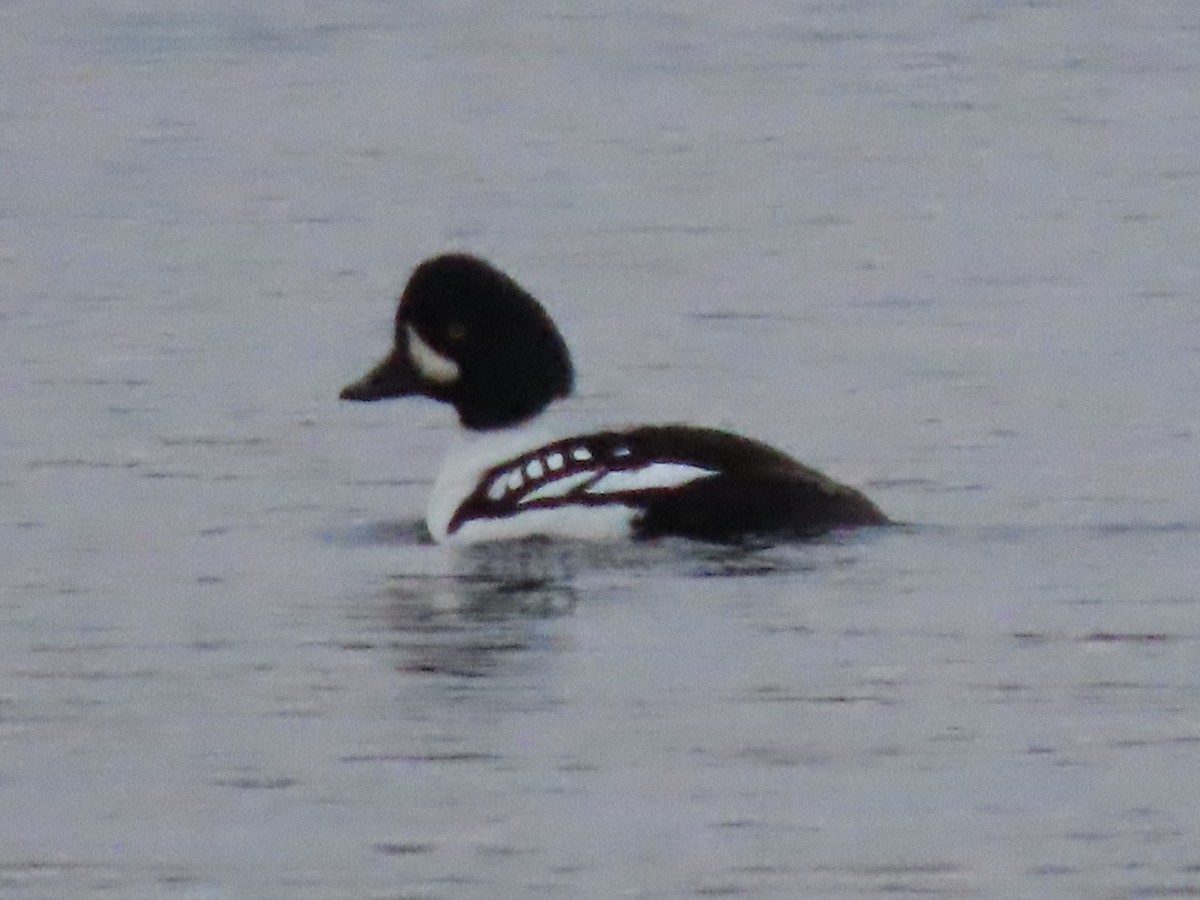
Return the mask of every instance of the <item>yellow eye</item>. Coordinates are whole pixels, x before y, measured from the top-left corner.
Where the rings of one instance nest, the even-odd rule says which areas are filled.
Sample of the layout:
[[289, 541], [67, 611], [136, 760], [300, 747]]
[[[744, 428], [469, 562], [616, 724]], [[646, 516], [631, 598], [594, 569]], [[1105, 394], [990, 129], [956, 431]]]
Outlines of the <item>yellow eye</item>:
[[466, 333], [466, 327], [457, 321], [449, 325], [447, 329], [447, 336], [454, 341], [458, 341], [464, 338]]

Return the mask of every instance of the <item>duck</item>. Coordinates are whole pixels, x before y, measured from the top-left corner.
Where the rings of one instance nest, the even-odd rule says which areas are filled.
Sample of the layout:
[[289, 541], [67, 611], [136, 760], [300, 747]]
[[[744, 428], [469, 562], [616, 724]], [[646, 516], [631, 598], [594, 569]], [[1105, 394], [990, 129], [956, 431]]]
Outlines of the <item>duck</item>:
[[398, 302], [391, 351], [363, 376], [340, 390], [342, 401], [367, 402], [406, 397], [425, 397], [453, 407], [463, 431], [434, 482], [424, 521], [436, 543], [461, 544], [532, 538], [592, 540], [680, 538], [724, 544], [749, 541], [806, 540], [850, 529], [890, 524], [889, 518], [861, 491], [837, 481], [768, 444], [725, 430], [681, 423], [647, 424], [556, 432], [547, 411], [574, 392], [574, 368], [566, 342], [545, 308], [531, 293], [490, 262], [469, 253], [446, 253], [424, 260], [413, 271]]

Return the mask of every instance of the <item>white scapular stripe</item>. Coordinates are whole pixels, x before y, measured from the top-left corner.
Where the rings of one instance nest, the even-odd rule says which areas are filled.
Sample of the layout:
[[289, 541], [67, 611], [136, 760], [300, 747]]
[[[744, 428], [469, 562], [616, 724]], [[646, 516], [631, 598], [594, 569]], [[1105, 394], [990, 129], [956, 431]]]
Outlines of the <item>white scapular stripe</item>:
[[406, 325], [408, 352], [413, 365], [424, 380], [438, 384], [450, 384], [458, 380], [460, 373], [458, 364], [453, 360], [439, 353], [423, 339], [411, 325]]
[[697, 466], [680, 463], [651, 463], [641, 468], [625, 471], [614, 471], [606, 474], [585, 489], [587, 493], [601, 494], [677, 487], [699, 479], [716, 475], [716, 471]]
[[564, 496], [577, 487], [595, 476], [595, 470], [586, 470], [552, 480], [531, 491], [520, 499], [519, 503], [524, 504], [531, 501]]

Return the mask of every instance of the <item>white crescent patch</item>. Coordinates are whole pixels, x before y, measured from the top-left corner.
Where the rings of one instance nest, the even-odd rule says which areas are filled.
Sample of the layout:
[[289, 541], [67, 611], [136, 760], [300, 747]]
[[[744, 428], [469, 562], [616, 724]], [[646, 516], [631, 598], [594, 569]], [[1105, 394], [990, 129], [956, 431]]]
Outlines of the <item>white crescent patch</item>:
[[560, 477], [550, 481], [532, 490], [517, 502], [523, 504], [538, 500], [565, 496], [577, 487], [592, 479], [596, 474], [595, 470], [586, 470], [569, 475]]
[[710, 477], [719, 473], [710, 469], [683, 463], [651, 463], [638, 469], [608, 472], [584, 490], [590, 494], [604, 494], [643, 490], [661, 489], [677, 487], [702, 478]]
[[406, 325], [406, 332], [409, 357], [417, 371], [424, 380], [435, 384], [446, 385], [456, 382], [461, 374], [457, 362], [440, 353], [426, 342], [411, 325]]

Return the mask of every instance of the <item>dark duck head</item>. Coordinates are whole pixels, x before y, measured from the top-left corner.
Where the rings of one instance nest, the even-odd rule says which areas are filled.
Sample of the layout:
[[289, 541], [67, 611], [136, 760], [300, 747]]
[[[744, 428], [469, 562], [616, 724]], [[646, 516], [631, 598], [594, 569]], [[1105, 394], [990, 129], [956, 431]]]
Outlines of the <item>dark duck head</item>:
[[534, 417], [556, 399], [568, 396], [573, 388], [573, 370], [565, 341], [541, 305], [512, 279], [482, 259], [461, 253], [433, 257], [416, 267], [403, 292], [395, 318], [394, 345], [389, 355], [367, 374], [341, 391], [341, 399], [363, 401], [418, 395], [448, 403], [455, 408], [464, 427], [476, 430], [502, 429]]

